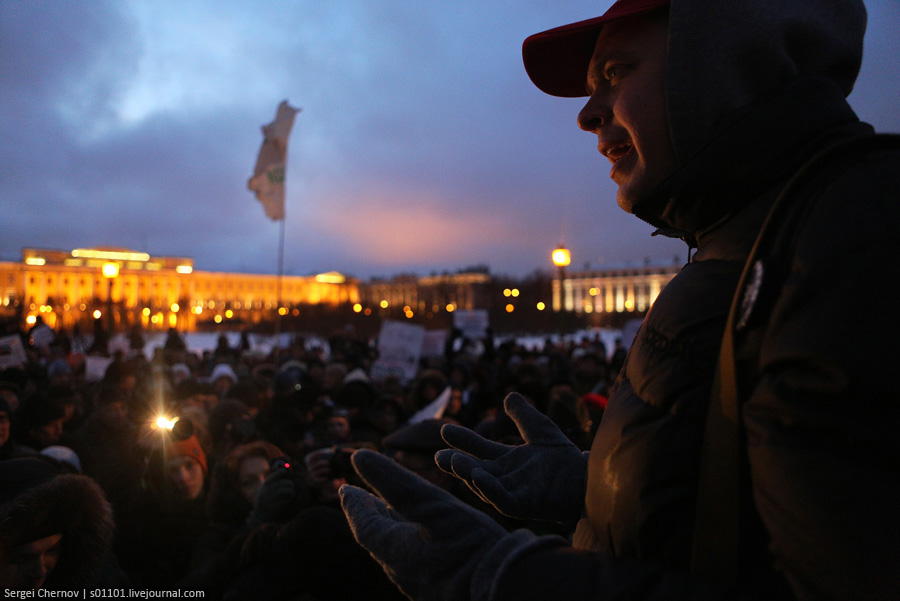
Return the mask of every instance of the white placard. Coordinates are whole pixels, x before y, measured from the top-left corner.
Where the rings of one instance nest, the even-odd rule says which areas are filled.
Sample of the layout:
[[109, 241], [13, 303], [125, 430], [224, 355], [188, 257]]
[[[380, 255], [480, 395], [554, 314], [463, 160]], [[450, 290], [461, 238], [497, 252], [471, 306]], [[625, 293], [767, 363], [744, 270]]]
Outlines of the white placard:
[[446, 342], [449, 336], [449, 330], [426, 330], [424, 337], [421, 355], [425, 358], [438, 358], [444, 356]]
[[395, 321], [385, 320], [382, 325], [378, 341], [378, 349], [379, 357], [373, 364], [371, 371], [372, 380], [380, 381], [389, 376], [397, 376], [403, 383], [408, 382], [415, 378], [422, 349], [425, 331], [423, 326]]
[[487, 309], [476, 309], [474, 310], [458, 310], [453, 313], [453, 317], [454, 327], [460, 330], [463, 336], [470, 339], [475, 340], [485, 337], [489, 326], [489, 318]]
[[85, 359], [85, 380], [89, 382], [96, 382], [102, 380], [107, 370], [108, 366], [112, 363], [113, 359], [108, 357], [88, 355]]

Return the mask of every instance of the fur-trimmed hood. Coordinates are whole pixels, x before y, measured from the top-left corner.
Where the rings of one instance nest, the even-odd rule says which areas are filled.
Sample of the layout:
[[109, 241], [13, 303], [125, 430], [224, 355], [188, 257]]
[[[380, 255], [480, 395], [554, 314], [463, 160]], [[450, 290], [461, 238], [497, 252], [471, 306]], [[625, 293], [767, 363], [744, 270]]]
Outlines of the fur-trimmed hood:
[[89, 585], [110, 549], [115, 526], [111, 507], [99, 486], [90, 477], [74, 474], [62, 474], [51, 462], [35, 457], [6, 460], [0, 464], [0, 540], [20, 544], [58, 533], [63, 535], [59, 560], [45, 582], [44, 589], [77, 589]]

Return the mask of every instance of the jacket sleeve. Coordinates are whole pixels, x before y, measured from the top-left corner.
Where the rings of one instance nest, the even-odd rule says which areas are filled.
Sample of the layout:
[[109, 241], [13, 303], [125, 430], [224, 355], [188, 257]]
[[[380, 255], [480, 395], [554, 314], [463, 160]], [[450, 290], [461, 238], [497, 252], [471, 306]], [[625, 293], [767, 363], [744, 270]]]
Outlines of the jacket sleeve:
[[763, 331], [755, 386], [743, 410], [754, 502], [769, 537], [769, 550], [799, 599], [896, 598], [900, 587], [900, 473], [900, 389], [898, 385], [900, 322], [895, 306], [900, 290], [896, 273], [900, 249], [900, 153], [883, 153], [862, 159], [827, 186], [800, 228], [787, 277]]

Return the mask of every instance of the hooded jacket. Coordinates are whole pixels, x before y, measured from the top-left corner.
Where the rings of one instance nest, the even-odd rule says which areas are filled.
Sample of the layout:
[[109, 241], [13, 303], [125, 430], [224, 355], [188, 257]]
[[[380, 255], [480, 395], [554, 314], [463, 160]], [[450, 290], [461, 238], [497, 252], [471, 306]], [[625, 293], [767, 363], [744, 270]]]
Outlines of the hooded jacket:
[[62, 544], [59, 558], [42, 587], [53, 590], [77, 590], [97, 584], [97, 577], [108, 558], [114, 531], [112, 510], [101, 490], [90, 478], [77, 474], [65, 474], [55, 461], [41, 456], [10, 459], [0, 463], [0, 540], [4, 545], [15, 546], [55, 534], [62, 534]]
[[633, 205], [634, 214], [698, 249], [693, 259], [664, 289], [639, 329], [611, 395], [590, 453], [584, 514], [570, 545], [541, 546], [507, 564], [496, 577], [498, 599], [800, 599], [895, 598], [900, 588], [900, 521], [896, 509], [900, 495], [900, 445], [895, 430], [900, 412], [890, 349], [900, 332], [896, 316], [876, 320], [857, 319], [860, 297], [883, 307], [900, 292], [896, 282], [885, 282], [881, 271], [896, 261], [900, 236], [900, 151], [848, 156], [842, 168], [817, 180], [814, 207], [796, 233], [788, 271], [768, 314], [759, 316], [748, 334], [758, 341], [758, 355], [742, 358], [752, 376], [742, 380], [744, 447], [738, 583], [707, 582], [691, 576], [691, 551], [704, 423], [725, 324], [746, 259], [771, 206], [791, 176], [822, 148], [843, 139], [871, 133], [846, 103], [861, 61], [865, 11], [859, 0], [793, 0], [784, 4], [761, 0], [671, 0], [666, 91], [672, 141], [677, 155], [677, 170], [651, 194]]

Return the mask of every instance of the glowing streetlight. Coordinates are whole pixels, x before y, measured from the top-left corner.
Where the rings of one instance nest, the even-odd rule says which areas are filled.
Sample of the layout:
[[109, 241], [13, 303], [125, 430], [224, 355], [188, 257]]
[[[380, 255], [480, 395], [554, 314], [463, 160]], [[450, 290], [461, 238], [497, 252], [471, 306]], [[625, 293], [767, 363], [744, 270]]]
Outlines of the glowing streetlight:
[[112, 262], [105, 262], [102, 267], [102, 272], [103, 276], [111, 280], [117, 277], [119, 273], [119, 267], [118, 263]]
[[113, 308], [112, 293], [113, 281], [119, 274], [119, 264], [115, 262], [110, 261], [102, 264], [102, 274], [107, 280], [107, 300], [108, 330], [111, 336], [115, 329], [115, 321], [113, 313]]
[[554, 282], [553, 291], [553, 307], [555, 311], [560, 311], [563, 309], [564, 299], [565, 268], [571, 263], [571, 253], [564, 245], [560, 244], [557, 248], [552, 251], [551, 257], [554, 264], [559, 269], [559, 282]]
[[553, 250], [551, 257], [554, 264], [556, 266], [562, 270], [571, 263], [571, 252], [561, 244], [560, 246]]

